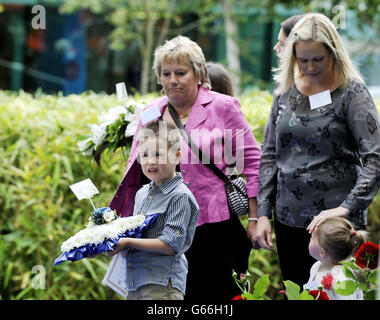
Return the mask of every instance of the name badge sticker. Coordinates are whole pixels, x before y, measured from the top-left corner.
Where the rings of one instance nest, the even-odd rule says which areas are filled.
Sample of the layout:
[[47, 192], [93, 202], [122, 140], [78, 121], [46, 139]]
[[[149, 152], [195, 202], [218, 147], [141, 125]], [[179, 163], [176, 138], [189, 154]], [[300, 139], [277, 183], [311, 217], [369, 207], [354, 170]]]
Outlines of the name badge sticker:
[[156, 105], [152, 107], [142, 112], [141, 111], [140, 118], [143, 126], [144, 125], [148, 123], [161, 116], [161, 113], [159, 109], [158, 105]]
[[332, 102], [330, 90], [326, 90], [319, 93], [309, 96], [309, 101], [311, 110], [333, 103]]

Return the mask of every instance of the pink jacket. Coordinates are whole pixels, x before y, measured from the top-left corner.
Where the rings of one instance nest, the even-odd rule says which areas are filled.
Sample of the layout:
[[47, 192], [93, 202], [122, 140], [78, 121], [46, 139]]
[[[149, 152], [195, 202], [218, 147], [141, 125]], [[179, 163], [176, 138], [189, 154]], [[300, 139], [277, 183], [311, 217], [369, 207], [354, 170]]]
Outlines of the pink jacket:
[[[226, 165], [226, 159], [223, 147], [227, 140], [224, 129], [231, 129], [232, 135], [232, 157], [236, 157], [242, 168], [241, 172], [246, 176], [248, 197], [256, 197], [258, 186], [258, 177], [261, 152], [259, 147], [241, 110], [240, 104], [236, 98], [220, 94], [200, 87], [198, 95], [187, 121], [186, 130], [190, 133], [193, 140], [203, 152], [209, 156], [219, 168], [225, 171]], [[230, 216], [223, 181], [219, 178], [208, 168], [200, 162], [197, 156], [192, 153], [185, 140], [182, 139], [181, 158], [180, 168], [184, 182], [193, 193], [200, 207], [197, 226], [207, 223], [217, 222], [229, 219]], [[134, 138], [125, 174], [110, 204], [111, 208], [116, 210], [119, 215], [124, 216], [132, 215], [133, 211], [135, 194], [142, 186], [141, 178], [142, 172], [141, 167], [137, 160], [138, 154], [138, 141]], [[162, 115], [169, 99], [165, 96], [150, 104], [147, 108], [157, 105]], [[141, 121], [135, 135], [141, 127]]]

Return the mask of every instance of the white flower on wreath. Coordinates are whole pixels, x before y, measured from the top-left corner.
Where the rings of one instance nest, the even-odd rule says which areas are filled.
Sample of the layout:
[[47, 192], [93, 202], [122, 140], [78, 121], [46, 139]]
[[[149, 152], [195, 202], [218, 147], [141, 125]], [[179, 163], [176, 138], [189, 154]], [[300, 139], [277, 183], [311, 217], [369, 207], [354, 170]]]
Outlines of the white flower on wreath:
[[114, 211], [107, 211], [103, 214], [103, 218], [107, 223], [112, 221], [116, 218], [115, 215]]
[[126, 129], [125, 134], [126, 137], [130, 137], [135, 135], [138, 126], [139, 120], [139, 116], [141, 112], [145, 107], [145, 105], [141, 103], [133, 102], [131, 102], [131, 104], [134, 108], [134, 113], [129, 112], [125, 114], [124, 120], [128, 122], [129, 122]]

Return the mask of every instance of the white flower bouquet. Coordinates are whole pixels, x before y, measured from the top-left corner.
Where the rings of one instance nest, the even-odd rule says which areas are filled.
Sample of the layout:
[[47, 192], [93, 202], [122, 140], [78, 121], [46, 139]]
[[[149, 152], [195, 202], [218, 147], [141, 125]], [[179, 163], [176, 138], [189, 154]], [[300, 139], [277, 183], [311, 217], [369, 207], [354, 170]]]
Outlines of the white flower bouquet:
[[157, 214], [147, 216], [141, 215], [126, 217], [118, 217], [115, 211], [108, 207], [96, 208], [90, 216], [89, 222], [86, 228], [81, 230], [71, 237], [62, 243], [61, 248], [62, 254], [55, 260], [54, 265], [57, 265], [65, 261], [75, 261], [90, 257], [107, 251], [111, 251], [121, 237], [129, 237], [140, 238], [144, 229], [149, 227], [157, 218]]
[[83, 140], [77, 143], [80, 152], [84, 155], [92, 155], [99, 165], [102, 152], [107, 149], [114, 151], [121, 147], [123, 151], [132, 144], [133, 137], [136, 131], [139, 119], [139, 115], [145, 106], [144, 104], [136, 102], [132, 99], [128, 99], [125, 106], [122, 105], [109, 109], [108, 112], [99, 116], [99, 124], [91, 124], [90, 127], [92, 134], [86, 135]]

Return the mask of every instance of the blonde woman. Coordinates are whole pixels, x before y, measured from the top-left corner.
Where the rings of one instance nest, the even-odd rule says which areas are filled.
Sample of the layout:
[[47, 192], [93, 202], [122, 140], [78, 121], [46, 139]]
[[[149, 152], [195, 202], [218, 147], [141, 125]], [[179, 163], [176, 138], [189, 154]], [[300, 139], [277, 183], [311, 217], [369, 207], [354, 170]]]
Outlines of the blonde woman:
[[347, 218], [359, 229], [365, 229], [367, 218], [367, 208], [377, 193], [380, 183], [380, 145], [379, 120], [375, 104], [367, 89], [361, 76], [356, 70], [335, 27], [323, 14], [307, 14], [297, 22], [289, 36], [280, 66], [276, 71], [275, 78], [277, 84], [275, 94], [279, 96], [274, 101], [265, 131], [259, 177], [257, 238], [262, 248], [274, 250], [271, 232], [270, 220], [274, 208], [275, 215], [274, 219], [277, 247], [283, 278], [297, 283], [301, 286], [307, 281], [309, 270], [314, 261], [308, 254], [308, 244], [311, 234], [327, 217], [338, 216]]

